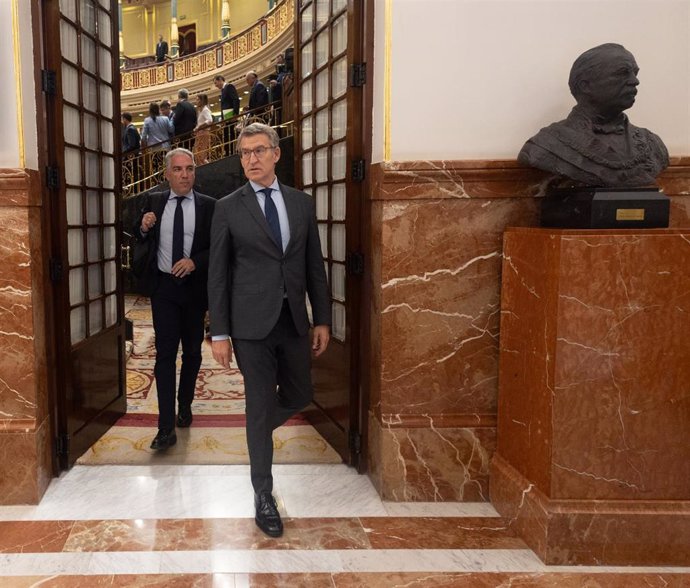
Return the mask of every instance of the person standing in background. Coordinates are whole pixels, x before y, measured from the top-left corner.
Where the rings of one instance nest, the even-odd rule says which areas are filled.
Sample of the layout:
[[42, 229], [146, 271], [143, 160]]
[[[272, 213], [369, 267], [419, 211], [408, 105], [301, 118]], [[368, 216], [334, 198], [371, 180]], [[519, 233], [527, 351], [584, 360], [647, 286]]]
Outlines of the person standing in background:
[[[226, 82], [224, 76], [218, 74], [214, 79], [214, 86], [221, 91], [220, 99], [222, 120], [227, 121], [240, 113], [240, 100], [235, 86], [231, 82]], [[226, 122], [223, 134], [224, 153], [227, 157], [232, 152], [231, 143], [234, 138], [234, 125]]]
[[180, 142], [180, 146], [189, 150], [193, 150], [194, 140], [191, 134], [197, 124], [197, 113], [193, 105], [188, 101], [189, 93], [187, 89], [183, 88], [178, 91], [178, 96], [179, 100], [175, 108], [175, 111], [173, 116], [174, 134], [175, 137], [186, 136], [184, 140]]
[[[256, 72], [255, 71], [251, 71], [246, 74], [245, 78], [247, 85], [251, 88], [247, 110], [253, 110], [269, 104], [269, 99], [267, 90], [264, 84], [260, 81]], [[260, 110], [257, 114], [261, 112]]]
[[163, 35], [159, 34], [158, 42], [156, 46], [156, 62], [159, 63], [164, 62], [168, 54], [168, 43], [163, 39]]
[[200, 94], [196, 96], [197, 119], [197, 125], [195, 128], [195, 162], [197, 166], [208, 163], [209, 150], [210, 144], [210, 132], [208, 127], [213, 124], [213, 118], [210, 110], [208, 106], [208, 96], [205, 94]]

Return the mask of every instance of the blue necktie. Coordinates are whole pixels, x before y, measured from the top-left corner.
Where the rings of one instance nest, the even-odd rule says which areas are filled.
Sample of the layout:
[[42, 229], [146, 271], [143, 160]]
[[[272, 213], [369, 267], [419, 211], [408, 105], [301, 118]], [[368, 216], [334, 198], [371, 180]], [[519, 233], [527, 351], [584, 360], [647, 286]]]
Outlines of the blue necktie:
[[282, 252], [283, 250], [282, 239], [278, 213], [276, 206], [271, 196], [272, 188], [265, 188], [260, 190], [265, 196], [265, 216], [274, 240]]
[[183, 196], [176, 196], [177, 204], [174, 216], [172, 246], [172, 266], [184, 256], [184, 218], [183, 214], [182, 203], [185, 197]]

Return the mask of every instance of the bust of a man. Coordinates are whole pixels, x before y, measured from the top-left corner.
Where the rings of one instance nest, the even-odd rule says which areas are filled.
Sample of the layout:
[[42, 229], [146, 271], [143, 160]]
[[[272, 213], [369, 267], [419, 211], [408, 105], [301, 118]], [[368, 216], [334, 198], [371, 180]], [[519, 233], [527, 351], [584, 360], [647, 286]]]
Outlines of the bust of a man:
[[615, 187], [640, 187], [653, 185], [658, 174], [669, 164], [668, 151], [660, 138], [649, 130], [632, 125], [624, 112], [634, 104], [639, 82], [637, 76], [639, 69], [633, 55], [619, 44], [607, 43], [588, 50], [578, 57], [572, 66], [569, 79], [570, 91], [578, 103], [566, 119], [549, 125], [525, 143], [518, 157], [518, 161], [568, 178], [576, 183], [592, 186]]

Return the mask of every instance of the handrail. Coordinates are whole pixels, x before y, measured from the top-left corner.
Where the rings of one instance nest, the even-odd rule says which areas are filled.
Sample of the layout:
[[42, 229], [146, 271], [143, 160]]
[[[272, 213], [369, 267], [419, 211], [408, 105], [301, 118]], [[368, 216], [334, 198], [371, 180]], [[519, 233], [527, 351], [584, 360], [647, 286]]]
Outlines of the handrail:
[[280, 4], [258, 22], [234, 36], [207, 47], [188, 56], [159, 63], [146, 64], [121, 70], [121, 88], [123, 92], [162, 85], [223, 69], [233, 63], [259, 51], [294, 24], [295, 12], [295, 0], [283, 0]]
[[[195, 131], [174, 137], [170, 139], [171, 149], [179, 147], [191, 148], [195, 156], [195, 162], [197, 166], [213, 162], [236, 153], [238, 129], [253, 122], [261, 122], [275, 128], [281, 137], [293, 136], [293, 120], [282, 122], [283, 110], [274, 104], [269, 104], [252, 110], [248, 110], [231, 118], [219, 121]], [[146, 146], [137, 153], [122, 154], [122, 199], [131, 198], [158, 185], [164, 181], [165, 165], [165, 156], [169, 149], [160, 148], [161, 143]]]

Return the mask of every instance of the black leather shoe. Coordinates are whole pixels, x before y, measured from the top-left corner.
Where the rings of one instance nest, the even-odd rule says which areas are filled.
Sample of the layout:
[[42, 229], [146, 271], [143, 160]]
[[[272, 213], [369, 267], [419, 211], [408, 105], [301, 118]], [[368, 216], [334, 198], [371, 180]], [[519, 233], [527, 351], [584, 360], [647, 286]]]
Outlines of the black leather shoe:
[[156, 436], [152, 442], [150, 448], [157, 451], [165, 450], [172, 446], [176, 444], [177, 438], [174, 430], [159, 430]]
[[283, 526], [279, 512], [274, 498], [270, 492], [264, 492], [255, 496], [255, 504], [256, 510], [255, 523], [264, 533], [272, 537], [280, 537], [283, 533]]
[[188, 428], [192, 424], [193, 418], [191, 406], [180, 406], [178, 412], [177, 420], [176, 423], [178, 427], [183, 428]]

